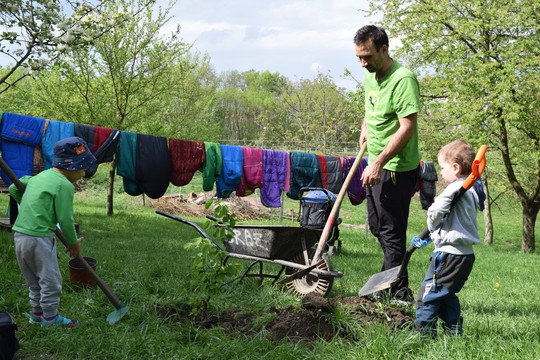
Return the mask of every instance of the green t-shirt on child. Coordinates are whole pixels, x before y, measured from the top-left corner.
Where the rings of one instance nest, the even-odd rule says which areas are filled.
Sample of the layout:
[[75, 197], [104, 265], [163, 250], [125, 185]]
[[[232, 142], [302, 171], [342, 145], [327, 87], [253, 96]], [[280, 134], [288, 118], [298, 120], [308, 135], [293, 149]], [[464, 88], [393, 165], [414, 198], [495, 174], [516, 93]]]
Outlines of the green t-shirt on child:
[[18, 216], [13, 226], [12, 230], [28, 235], [39, 237], [50, 237], [58, 224], [64, 235], [68, 244], [74, 244], [78, 241], [75, 229], [73, 213], [74, 185], [62, 174], [53, 169], [48, 169], [34, 176], [25, 176], [21, 178], [21, 182], [26, 185], [24, 195], [19, 192], [16, 186], [13, 183], [9, 188], [10, 193], [20, 205]]

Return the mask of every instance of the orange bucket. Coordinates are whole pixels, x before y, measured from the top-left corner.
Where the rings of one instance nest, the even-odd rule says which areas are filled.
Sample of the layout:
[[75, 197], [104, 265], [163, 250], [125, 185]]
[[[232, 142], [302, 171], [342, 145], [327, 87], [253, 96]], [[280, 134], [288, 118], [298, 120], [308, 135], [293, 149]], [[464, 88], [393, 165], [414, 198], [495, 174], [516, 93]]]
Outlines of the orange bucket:
[[[69, 266], [70, 280], [72, 285], [81, 286], [95, 286], [96, 283], [94, 279], [87, 271], [77, 258], [74, 258], [69, 261]], [[97, 263], [95, 259], [88, 257], [83, 257], [93, 270], [95, 271]]]

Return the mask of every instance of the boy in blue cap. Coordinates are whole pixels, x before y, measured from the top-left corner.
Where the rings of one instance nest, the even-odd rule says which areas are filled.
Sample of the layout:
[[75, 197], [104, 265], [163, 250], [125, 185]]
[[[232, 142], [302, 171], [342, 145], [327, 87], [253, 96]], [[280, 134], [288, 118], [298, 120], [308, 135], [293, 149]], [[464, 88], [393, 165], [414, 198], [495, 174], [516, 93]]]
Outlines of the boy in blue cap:
[[22, 273], [28, 284], [31, 309], [29, 316], [30, 323], [38, 324], [46, 328], [56, 325], [72, 328], [78, 325], [78, 321], [67, 318], [57, 313], [61, 291], [61, 278], [56, 251], [56, 242], [53, 233], [58, 223], [68, 243], [67, 251], [71, 257], [79, 256], [80, 241], [77, 237], [74, 224], [73, 212], [74, 184], [85, 175], [85, 170], [96, 161], [85, 141], [78, 137], [69, 137], [54, 143], [54, 158], [51, 169], [46, 170], [34, 176], [25, 176], [20, 179], [26, 187], [23, 195], [13, 183], [9, 188], [10, 193], [20, 206], [19, 213], [13, 227], [16, 257]]

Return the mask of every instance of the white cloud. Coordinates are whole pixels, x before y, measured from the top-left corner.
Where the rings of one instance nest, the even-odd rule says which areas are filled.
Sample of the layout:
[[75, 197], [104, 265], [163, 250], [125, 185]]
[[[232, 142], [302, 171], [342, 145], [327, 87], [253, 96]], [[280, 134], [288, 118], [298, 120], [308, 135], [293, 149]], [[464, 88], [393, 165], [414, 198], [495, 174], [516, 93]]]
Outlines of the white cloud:
[[179, 0], [173, 10], [174, 16], [165, 32], [170, 32], [177, 24], [181, 24], [181, 35], [185, 41], [194, 43], [196, 50], [209, 53], [213, 65], [217, 71], [236, 70], [243, 71], [251, 69], [278, 72], [292, 79], [299, 78], [311, 78], [316, 71], [330, 72], [337, 82], [346, 67], [361, 76], [363, 72], [355, 61], [352, 39], [356, 30], [361, 26], [370, 23], [358, 9], [366, 4], [355, 0], [268, 0], [264, 2], [248, 0]]

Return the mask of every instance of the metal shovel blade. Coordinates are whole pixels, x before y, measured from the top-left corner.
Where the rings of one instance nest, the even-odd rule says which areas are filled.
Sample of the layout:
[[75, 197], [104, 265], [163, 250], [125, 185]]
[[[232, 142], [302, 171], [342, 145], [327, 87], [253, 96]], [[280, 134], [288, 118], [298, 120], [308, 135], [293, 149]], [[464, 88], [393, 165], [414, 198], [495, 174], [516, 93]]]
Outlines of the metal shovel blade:
[[114, 324], [121, 320], [128, 310], [128, 307], [122, 306], [115, 311], [114, 311], [107, 316], [107, 320], [110, 325]]
[[394, 283], [398, 280], [402, 266], [402, 265], [380, 272], [371, 276], [364, 286], [360, 289], [359, 294], [360, 297], [368, 295], [374, 293], [378, 291], [385, 290], [391, 288]]

